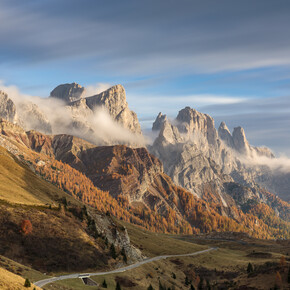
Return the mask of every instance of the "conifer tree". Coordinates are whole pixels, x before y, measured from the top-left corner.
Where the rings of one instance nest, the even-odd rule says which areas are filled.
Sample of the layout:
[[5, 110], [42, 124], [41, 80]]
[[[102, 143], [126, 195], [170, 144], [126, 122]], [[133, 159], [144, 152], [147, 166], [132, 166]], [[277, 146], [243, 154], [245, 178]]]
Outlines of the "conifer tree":
[[105, 278], [102, 284], [102, 287], [105, 288], [107, 288], [107, 284]]
[[116, 290], [121, 290], [121, 287], [119, 282], [117, 282], [116, 286]]
[[253, 270], [254, 272], [253, 267], [251, 263], [249, 263], [247, 267], [247, 272], [248, 274], [253, 272]]
[[31, 287], [31, 284], [28, 278], [26, 278], [24, 285], [24, 287], [28, 288]]
[[110, 252], [113, 259], [116, 259], [117, 257], [115, 247], [113, 243], [112, 243], [110, 248]]

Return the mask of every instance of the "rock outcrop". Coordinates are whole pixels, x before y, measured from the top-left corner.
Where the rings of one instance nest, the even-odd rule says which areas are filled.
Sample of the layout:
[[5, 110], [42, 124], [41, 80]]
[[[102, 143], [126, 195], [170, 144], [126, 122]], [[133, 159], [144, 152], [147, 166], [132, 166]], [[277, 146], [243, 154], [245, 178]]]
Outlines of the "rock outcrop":
[[153, 131], [157, 131], [161, 129], [163, 123], [167, 120], [167, 116], [166, 115], [162, 115], [162, 114], [160, 111], [158, 115], [156, 118], [156, 119], [153, 124], [152, 129]]
[[[251, 146], [247, 140], [245, 134], [244, 129], [240, 127], [235, 128], [232, 135], [223, 121], [219, 127], [218, 132], [215, 128], [213, 118], [187, 107], [180, 111], [173, 125], [168, 121], [163, 122], [158, 136], [149, 150], [163, 162], [165, 173], [171, 177], [174, 183], [183, 187], [198, 197], [208, 200], [207, 189], [208, 185], [215, 189], [215, 198], [227, 208], [232, 207], [232, 200], [240, 206], [250, 200], [255, 200], [259, 202], [267, 202], [267, 198], [265, 198], [261, 192], [259, 184], [263, 186], [268, 183], [273, 185], [275, 177], [269, 170], [265, 170], [265, 168], [253, 165], [253, 160], [258, 156], [274, 158], [273, 154], [268, 148]], [[236, 183], [241, 185], [237, 193], [233, 193], [228, 184]], [[270, 190], [274, 187], [265, 186]]]
[[35, 130], [47, 134], [70, 134], [87, 140], [97, 145], [107, 145], [124, 144], [132, 146], [141, 146], [145, 143], [142, 134], [140, 125], [136, 114], [129, 109], [126, 99], [125, 89], [120, 85], [116, 85], [97, 95], [85, 98], [85, 88], [76, 83], [59, 85], [51, 93], [50, 98], [36, 100], [37, 104], [30, 100], [24, 98], [18, 101], [15, 105], [6, 93], [0, 92], [0, 117], [13, 123], [16, 123], [26, 130]]
[[92, 111], [98, 108], [104, 108], [109, 113], [111, 117], [125, 128], [129, 129], [133, 133], [141, 134], [141, 129], [136, 113], [130, 110], [127, 103], [125, 90], [122, 85], [116, 85], [101, 93], [94, 96], [88, 97], [82, 100], [80, 100], [70, 103], [69, 106], [74, 107], [74, 115], [76, 116], [77, 112], [77, 108], [81, 108], [82, 111], [87, 111], [88, 109]]
[[76, 83], [73, 83], [69, 84], [64, 84], [57, 86], [52, 92], [51, 90], [50, 97], [51, 97], [59, 99], [67, 103], [75, 101], [83, 97], [85, 92], [85, 88]]
[[0, 92], [0, 118], [2, 118], [11, 122], [14, 123], [17, 121], [16, 113], [16, 109], [15, 105], [5, 92], [1, 91]]
[[27, 101], [22, 103], [18, 106], [18, 110], [19, 114], [21, 117], [21, 121], [23, 125], [23, 127], [27, 130], [34, 130], [42, 132], [46, 134], [51, 134], [52, 132], [52, 127], [47, 117], [41, 110], [37, 105], [31, 102]]
[[180, 133], [184, 133], [190, 136], [193, 134], [204, 136], [207, 140], [209, 144], [215, 144], [217, 137], [217, 133], [215, 127], [213, 118], [206, 114], [203, 114], [189, 107], [185, 107], [184, 109], [180, 110], [176, 118], [176, 119], [179, 123], [177, 126], [180, 132]]
[[232, 136], [228, 128], [225, 123], [226, 122], [221, 122], [221, 123], [218, 130], [218, 136], [219, 136], [221, 140], [223, 140], [228, 147], [233, 148], [234, 148], [234, 145]]

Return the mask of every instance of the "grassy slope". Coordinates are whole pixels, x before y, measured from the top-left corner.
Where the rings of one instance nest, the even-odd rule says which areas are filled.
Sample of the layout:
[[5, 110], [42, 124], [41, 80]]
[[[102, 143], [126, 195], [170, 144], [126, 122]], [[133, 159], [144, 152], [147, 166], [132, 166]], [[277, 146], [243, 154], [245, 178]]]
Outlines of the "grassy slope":
[[192, 243], [171, 238], [171, 235], [150, 232], [139, 227], [122, 221], [121, 223], [127, 228], [132, 244], [141, 249], [144, 254], [148, 256], [154, 256], [170, 254], [179, 254], [190, 253], [202, 250], [208, 248], [207, 246], [199, 245]]
[[[6, 270], [2, 268], [0, 268], [0, 289], [7, 290], [5, 289], [9, 290], [14, 289], [12, 290], [29, 289], [27, 288], [25, 288], [24, 285], [25, 279], [22, 277]], [[42, 288], [37, 287], [32, 284], [31, 283], [31, 287], [35, 287], [36, 290], [40, 290]], [[33, 289], [34, 288], [29, 288], [31, 289]]]
[[19, 161], [11, 154], [7, 150], [0, 146], [0, 199], [13, 203], [21, 204], [34, 205], [53, 204], [53, 197], [57, 194], [55, 193], [61, 194], [59, 189], [40, 178], [31, 171], [26, 165]]

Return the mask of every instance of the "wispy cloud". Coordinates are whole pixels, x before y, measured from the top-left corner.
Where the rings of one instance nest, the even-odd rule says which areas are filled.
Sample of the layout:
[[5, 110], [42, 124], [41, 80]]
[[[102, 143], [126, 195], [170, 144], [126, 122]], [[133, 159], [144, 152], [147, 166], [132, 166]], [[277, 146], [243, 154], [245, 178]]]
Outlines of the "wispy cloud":
[[[0, 35], [3, 40], [0, 51], [3, 56], [2, 62], [9, 62], [17, 60], [23, 62], [31, 61], [42, 62], [69, 58], [83, 60], [86, 64], [88, 69], [96, 69], [118, 74], [135, 74], [162, 73], [174, 70], [179, 73], [192, 72], [214, 72], [228, 70], [242, 70], [252, 68], [286, 65], [290, 65], [290, 40], [288, 34], [290, 5], [288, 1], [280, 1], [276, 3], [272, 1], [242, 1], [235, 4], [231, 1], [207, 2], [184, 1], [180, 2], [172, 1], [148, 1], [131, 3], [133, 1], [112, 1], [101, 4], [96, 1], [85, 1], [85, 3], [76, 1], [43, 1], [41, 4], [35, 1], [25, 1], [25, 5], [18, 0], [18, 5], [12, 5], [10, 1], [3, 1], [0, 7], [0, 14], [1, 22], [6, 24], [0, 27]], [[132, 14], [132, 9], [139, 12]]]

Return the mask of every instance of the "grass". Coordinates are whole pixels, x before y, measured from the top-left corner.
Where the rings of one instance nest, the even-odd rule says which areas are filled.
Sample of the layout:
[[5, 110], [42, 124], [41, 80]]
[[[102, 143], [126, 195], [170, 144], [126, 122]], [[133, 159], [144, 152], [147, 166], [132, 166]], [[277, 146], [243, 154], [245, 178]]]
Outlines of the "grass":
[[[5, 289], [9, 290], [12, 289], [16, 290], [21, 289], [25, 289], [24, 286], [25, 279], [22, 277], [6, 270], [7, 269], [0, 268], [0, 289], [6, 290]], [[37, 287], [32, 284], [31, 283], [31, 287], [35, 287], [35, 289], [39, 290], [42, 288]]]
[[209, 248], [205, 245], [200, 245], [185, 241], [179, 240], [174, 238], [170, 235], [158, 233], [153, 233], [134, 225], [128, 223], [123, 221], [118, 222], [126, 227], [132, 244], [138, 247], [145, 255], [150, 257], [162, 255], [167, 254], [180, 254], [191, 253], [202, 250]]
[[97, 286], [88, 286], [83, 283], [81, 279], [77, 278], [78, 279], [72, 279], [60, 281], [53, 283], [48, 284], [43, 287], [44, 290], [57, 290], [79, 290], [88, 289], [92, 290], [97, 289], [101, 289]]
[[17, 159], [5, 149], [2, 147], [0, 147], [0, 199], [7, 201], [11, 203], [33, 205], [37, 205], [52, 204], [54, 203], [51, 197], [55, 195], [56, 187], [46, 182], [39, 177], [26, 165]]
[[42, 273], [29, 267], [25, 266], [10, 259], [6, 257], [0, 255], [0, 268], [2, 268], [8, 271], [23, 277], [23, 278], [27, 278], [31, 281], [37, 281], [48, 278], [50, 276], [45, 275]]

